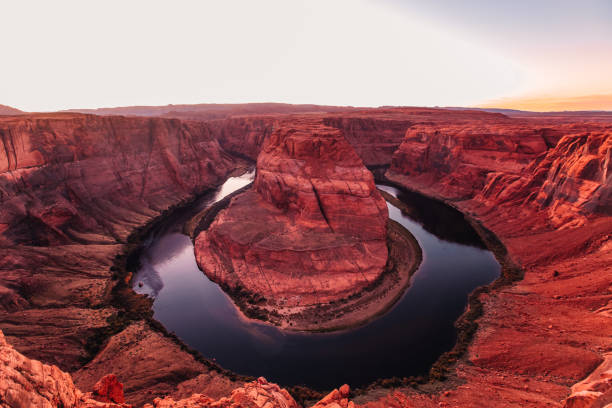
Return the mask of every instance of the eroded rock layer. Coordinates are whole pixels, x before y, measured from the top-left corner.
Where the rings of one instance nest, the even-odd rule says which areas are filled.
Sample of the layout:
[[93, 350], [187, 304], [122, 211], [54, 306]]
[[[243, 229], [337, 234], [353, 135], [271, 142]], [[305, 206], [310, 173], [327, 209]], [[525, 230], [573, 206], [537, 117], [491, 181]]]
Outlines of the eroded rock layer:
[[[129, 234], [169, 207], [221, 183], [236, 166], [237, 161], [222, 149], [206, 124], [154, 118], [103, 117], [78, 114], [40, 114], [0, 118], [0, 328], [20, 352], [70, 371], [78, 370], [106, 340], [106, 336], [129, 325], [125, 312], [114, 305], [117, 270], [112, 269], [116, 257], [123, 253]], [[175, 345], [173, 340], [157, 333], [142, 321], [133, 323], [138, 330], [124, 330], [126, 343], [144, 347], [142, 360], [149, 362], [148, 370], [138, 370], [139, 376], [123, 376], [135, 402], [166, 392], [183, 382], [209, 372], [209, 368]], [[92, 378], [84, 368], [75, 378], [78, 384], [91, 387], [104, 373]], [[118, 376], [134, 366], [133, 361], [122, 367], [114, 366]], [[158, 348], [155, 359], [146, 358], [153, 345]], [[165, 391], [156, 384], [164, 378], [170, 378]], [[128, 303], [133, 316], [138, 317], [138, 306]], [[113, 358], [121, 358], [124, 348], [118, 347]], [[138, 339], [129, 336], [137, 332]], [[171, 358], [173, 366], [166, 364]]]
[[[478, 320], [479, 328], [466, 358], [455, 367], [454, 374], [466, 384], [426, 400], [435, 405], [438, 401], [449, 406], [602, 407], [612, 402], [611, 383], [606, 381], [575, 386], [573, 394], [562, 404], [569, 386], [581, 380], [599, 366], [612, 349], [612, 329], [609, 310], [612, 303], [612, 212], [610, 165], [612, 129], [608, 124], [521, 122], [512, 125], [496, 123], [474, 126], [415, 127], [408, 130], [404, 141], [396, 153], [387, 176], [396, 183], [450, 203], [495, 233], [507, 249], [506, 267], [514, 262], [523, 268], [524, 278], [502, 290], [482, 294], [483, 314]], [[475, 390], [490, 390], [480, 396]]]
[[354, 294], [375, 281], [382, 272], [387, 260], [386, 225], [388, 217], [386, 204], [375, 188], [373, 177], [338, 129], [328, 128], [317, 121], [293, 120], [282, 124], [280, 128], [272, 134], [257, 161], [257, 171], [254, 187], [249, 191], [233, 199], [228, 208], [220, 213], [214, 223], [196, 238], [196, 257], [199, 264], [210, 278], [234, 288], [244, 288], [263, 297], [270, 302], [291, 306], [300, 306], [331, 302]]

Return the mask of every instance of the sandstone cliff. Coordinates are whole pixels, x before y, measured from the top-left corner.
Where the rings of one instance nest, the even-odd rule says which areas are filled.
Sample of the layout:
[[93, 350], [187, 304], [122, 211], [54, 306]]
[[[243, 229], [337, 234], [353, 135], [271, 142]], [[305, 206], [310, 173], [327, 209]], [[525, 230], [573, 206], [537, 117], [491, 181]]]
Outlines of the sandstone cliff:
[[[507, 250], [505, 267], [517, 264], [523, 268], [525, 278], [499, 291], [488, 291], [480, 296], [484, 314], [478, 319], [479, 327], [465, 359], [454, 368], [453, 375], [467, 383], [438, 396], [440, 401], [451, 406], [560, 406], [560, 401], [568, 396], [568, 386], [580, 381], [604, 360], [604, 355], [610, 352], [611, 324], [607, 311], [612, 303], [612, 253], [611, 234], [612, 228], [609, 161], [612, 134], [607, 124], [532, 122], [518, 121], [512, 125], [496, 123], [474, 126], [414, 127], [408, 130], [403, 143], [395, 154], [387, 176], [398, 184], [444, 200], [466, 213], [480, 226], [484, 226], [497, 235]], [[598, 390], [586, 388], [574, 392], [564, 406], [602, 407], [611, 401], [609, 381]], [[494, 390], [477, 397], [475, 390]]]
[[214, 223], [196, 238], [196, 256], [199, 264], [209, 277], [234, 289], [243, 288], [264, 298], [270, 303], [288, 306], [303, 306], [321, 304], [348, 297], [375, 281], [382, 271], [387, 259], [386, 234], [387, 209], [384, 201], [376, 190], [372, 176], [339, 131], [314, 121], [294, 121], [283, 123], [272, 135], [257, 161], [257, 174], [253, 189], [233, 199], [228, 208], [220, 213]]
[[[141, 347], [155, 346], [172, 352], [160, 352], [157, 359], [150, 360], [149, 371], [126, 379], [132, 394], [141, 391], [139, 398], [152, 398], [145, 391], [160, 395], [180, 383], [207, 374], [210, 370], [174, 344], [173, 340], [156, 333], [143, 321], [131, 327], [125, 311], [114, 304], [116, 281], [115, 260], [122, 252], [130, 234], [166, 209], [222, 182], [237, 165], [237, 161], [222, 149], [205, 124], [181, 122], [177, 120], [113, 117], [73, 114], [41, 114], [0, 118], [0, 293], [0, 326], [15, 347], [28, 356], [56, 364], [65, 370], [78, 370], [107, 336], [125, 327], [124, 336]], [[94, 378], [81, 369], [76, 381], [90, 388], [104, 372]], [[136, 316], [141, 313], [142, 305], [130, 304], [128, 312]], [[161, 379], [172, 377], [164, 391], [156, 385]], [[224, 391], [229, 380], [217, 386]], [[119, 358], [123, 350], [119, 349], [114, 357]]]

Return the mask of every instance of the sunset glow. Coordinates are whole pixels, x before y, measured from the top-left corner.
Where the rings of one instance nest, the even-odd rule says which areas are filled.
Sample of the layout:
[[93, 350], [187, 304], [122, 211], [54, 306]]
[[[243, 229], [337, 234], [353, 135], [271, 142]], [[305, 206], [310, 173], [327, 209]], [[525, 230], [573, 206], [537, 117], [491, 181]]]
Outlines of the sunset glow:
[[523, 109], [611, 109], [610, 96], [584, 96], [612, 94], [612, 4], [605, 1], [541, 1], [536, 4], [523, 0], [507, 5], [482, 0], [426, 2], [392, 0], [280, 1], [179, 1], [170, 3], [153, 1], [123, 1], [87, 2], [68, 0], [53, 2], [29, 0], [4, 5], [0, 33], [6, 58], [0, 66], [0, 103], [31, 111], [135, 105], [161, 105], [171, 103], [199, 103], [278, 102], [340, 105], [499, 106]]

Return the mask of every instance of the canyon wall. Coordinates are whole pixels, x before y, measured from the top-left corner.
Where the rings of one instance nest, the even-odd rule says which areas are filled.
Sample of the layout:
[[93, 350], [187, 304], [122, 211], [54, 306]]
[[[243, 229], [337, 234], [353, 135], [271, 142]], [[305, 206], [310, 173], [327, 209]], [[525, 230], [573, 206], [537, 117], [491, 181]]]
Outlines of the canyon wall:
[[264, 298], [270, 303], [288, 306], [304, 306], [326, 303], [348, 297], [375, 281], [382, 272], [387, 260], [386, 234], [387, 206], [375, 187], [373, 177], [339, 130], [325, 126], [317, 121], [294, 119], [277, 125], [278, 129], [270, 136], [257, 161], [257, 173], [253, 189], [234, 198], [227, 209], [222, 211], [207, 231], [200, 233], [195, 242], [197, 262], [210, 278], [234, 289], [243, 288]]
[[[120, 308], [114, 300], [124, 297], [116, 289], [119, 284], [115, 260], [124, 250], [130, 234], [171, 206], [219, 184], [239, 165], [239, 160], [230, 156], [219, 145], [206, 124], [154, 118], [103, 117], [77, 114], [40, 114], [0, 118], [0, 327], [16, 348], [28, 356], [52, 363], [68, 371], [81, 370], [74, 379], [87, 389], [100, 377], [87, 374], [97, 368], [96, 361], [84, 369], [82, 364], [92, 358], [104, 337], [119, 331], [124, 343], [113, 351], [112, 359], [131, 361], [122, 370], [135, 370], [141, 374], [127, 376], [127, 387], [142, 398], [151, 398], [144, 391], [149, 390], [158, 396], [175, 389], [177, 384], [203, 375], [225, 391], [230, 381], [217, 374], [206, 375], [210, 369], [177, 346], [173, 340], [154, 330], [145, 322], [132, 321], [135, 316], [149, 316], [149, 303], [136, 297]], [[151, 347], [159, 348], [155, 359], [150, 358]], [[110, 356], [103, 353], [97, 359], [103, 361]], [[147, 372], [139, 361], [146, 362]]]
[[[496, 291], [487, 291], [479, 296], [483, 310], [478, 322], [479, 327], [465, 357], [453, 368], [453, 375], [466, 384], [425, 400], [456, 406], [602, 407], [612, 402], [612, 385], [609, 380], [594, 380], [583, 386], [574, 386], [574, 393], [563, 403], [569, 392], [568, 387], [578, 382], [607, 360], [611, 348], [612, 328], [609, 311], [612, 304], [612, 212], [610, 165], [612, 128], [609, 124], [532, 122], [520, 120], [514, 124], [490, 123], [485, 126], [417, 126], [408, 130], [387, 174], [389, 179], [400, 185], [440, 199], [460, 209], [487, 235], [485, 227], [499, 238], [507, 250], [504, 263], [506, 270], [511, 271], [518, 264], [524, 273], [524, 279]], [[474, 390], [488, 390], [480, 394]]]
[[404, 140], [394, 155], [389, 174], [397, 180], [403, 180], [414, 187], [452, 201], [463, 201], [472, 200], [471, 205], [478, 203], [486, 207], [493, 207], [502, 204], [508, 207], [547, 212], [546, 223], [557, 228], [572, 224], [583, 223], [590, 216], [608, 216], [612, 213], [610, 152], [612, 148], [611, 131], [610, 126], [595, 124], [564, 124], [551, 127], [521, 122], [517, 124], [493, 123], [475, 126], [449, 124], [445, 126], [413, 126], [406, 133]]

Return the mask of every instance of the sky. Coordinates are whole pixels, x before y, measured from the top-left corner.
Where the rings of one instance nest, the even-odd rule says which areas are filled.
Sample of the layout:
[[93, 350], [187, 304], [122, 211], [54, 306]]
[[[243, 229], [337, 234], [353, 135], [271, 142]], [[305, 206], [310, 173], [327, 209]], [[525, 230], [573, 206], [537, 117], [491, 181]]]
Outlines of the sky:
[[516, 0], [510, 1], [458, 0], [176, 0], [170, 1], [98, 0], [7, 0], [0, 7], [3, 18], [0, 30], [3, 57], [0, 63], [0, 103], [28, 111], [47, 111], [74, 108], [202, 103], [276, 102], [363, 106], [398, 105], [423, 106], [468, 106], [529, 107], [535, 110], [582, 109], [612, 109], [612, 0]]

